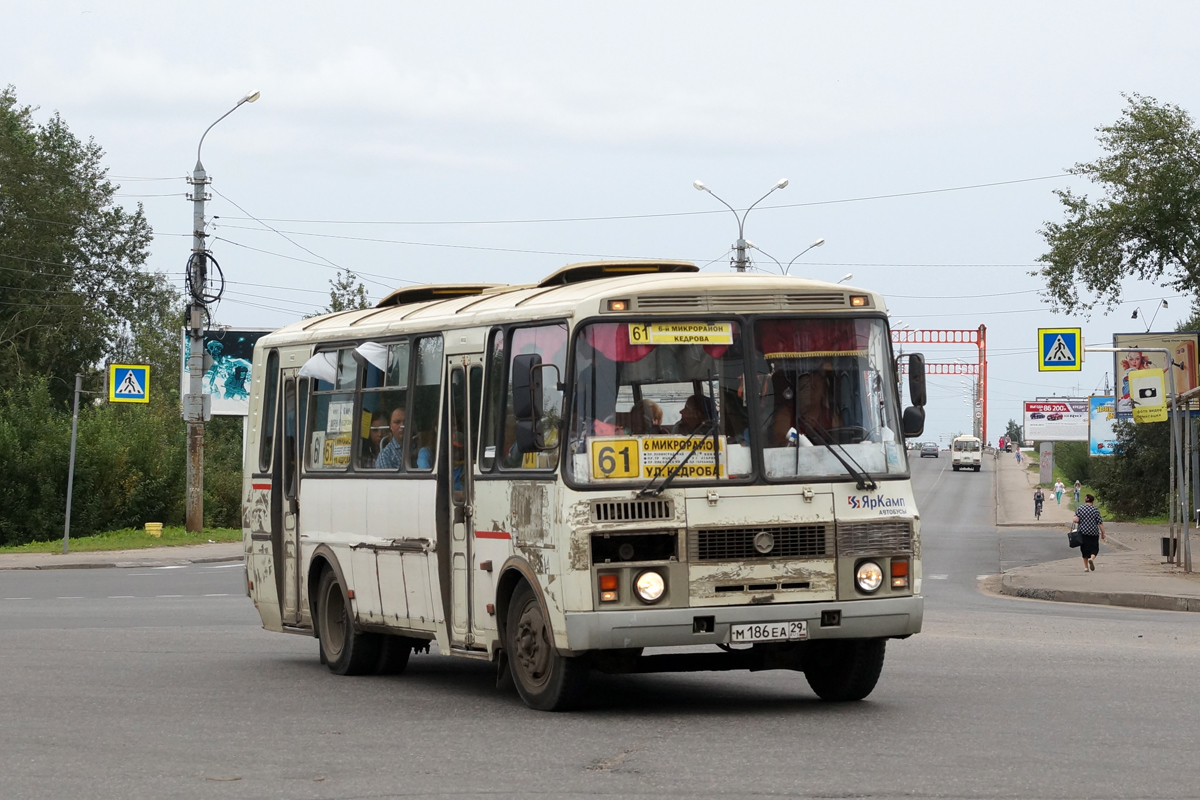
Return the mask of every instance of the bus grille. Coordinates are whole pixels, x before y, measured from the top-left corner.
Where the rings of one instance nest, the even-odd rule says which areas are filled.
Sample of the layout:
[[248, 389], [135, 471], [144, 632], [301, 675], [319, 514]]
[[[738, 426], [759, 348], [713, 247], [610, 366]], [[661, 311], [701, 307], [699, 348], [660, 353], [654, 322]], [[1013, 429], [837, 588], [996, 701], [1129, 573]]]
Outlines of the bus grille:
[[909, 522], [870, 522], [838, 523], [836, 527], [837, 543], [837, 552], [839, 556], [857, 556], [912, 552], [912, 530]]
[[600, 523], [609, 522], [623, 522], [653, 520], [670, 520], [675, 518], [672, 502], [666, 499], [641, 499], [622, 501], [594, 501], [591, 506], [591, 521]]
[[802, 294], [788, 294], [783, 296], [783, 308], [795, 308], [819, 306], [846, 306], [846, 294], [839, 292], [830, 292], [822, 293], [814, 292]]
[[[817, 557], [827, 555], [827, 528], [825, 524], [778, 527], [752, 527], [689, 531], [688, 539], [689, 561], [718, 561], [775, 558]], [[761, 533], [769, 533], [774, 544], [765, 554], [755, 548], [755, 537]]]
[[637, 309], [683, 310], [700, 309], [705, 308], [705, 300], [701, 295], [693, 294], [686, 295], [658, 295], [637, 297]]

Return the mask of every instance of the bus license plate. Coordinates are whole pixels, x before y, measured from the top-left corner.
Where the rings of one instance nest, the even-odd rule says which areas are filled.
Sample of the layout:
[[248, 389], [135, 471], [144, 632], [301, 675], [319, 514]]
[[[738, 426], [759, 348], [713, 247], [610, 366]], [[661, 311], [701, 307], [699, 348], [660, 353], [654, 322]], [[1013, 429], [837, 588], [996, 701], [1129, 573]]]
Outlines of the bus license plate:
[[795, 621], [731, 625], [729, 643], [748, 643], [778, 641], [795, 641], [807, 639], [807, 621]]

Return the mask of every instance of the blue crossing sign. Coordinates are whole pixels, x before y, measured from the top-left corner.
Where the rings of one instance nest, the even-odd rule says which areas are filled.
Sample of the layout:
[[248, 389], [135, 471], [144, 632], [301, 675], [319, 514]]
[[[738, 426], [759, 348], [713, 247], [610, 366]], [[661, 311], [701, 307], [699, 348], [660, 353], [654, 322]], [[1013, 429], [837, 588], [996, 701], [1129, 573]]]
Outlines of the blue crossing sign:
[[132, 365], [110, 364], [108, 377], [109, 397], [109, 402], [148, 403], [149, 399], [149, 365]]
[[1080, 371], [1082, 367], [1082, 337], [1080, 328], [1038, 328], [1039, 350], [1039, 371]]

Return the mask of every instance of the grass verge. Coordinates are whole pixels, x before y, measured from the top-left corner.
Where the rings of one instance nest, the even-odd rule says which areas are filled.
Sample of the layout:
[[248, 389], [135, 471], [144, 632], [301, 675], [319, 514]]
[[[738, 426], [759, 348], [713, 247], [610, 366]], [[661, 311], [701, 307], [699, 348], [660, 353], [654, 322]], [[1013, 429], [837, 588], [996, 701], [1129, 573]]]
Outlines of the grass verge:
[[[161, 538], [152, 537], [142, 529], [124, 529], [106, 532], [90, 536], [70, 539], [69, 552], [100, 551], [153, 548], [186, 545], [204, 544], [212, 542], [238, 542], [242, 540], [242, 530], [230, 528], [209, 528], [198, 534], [187, 532], [183, 527], [164, 527]], [[57, 553], [62, 551], [62, 540], [35, 542], [14, 546], [0, 547], [0, 554], [39, 553]]]

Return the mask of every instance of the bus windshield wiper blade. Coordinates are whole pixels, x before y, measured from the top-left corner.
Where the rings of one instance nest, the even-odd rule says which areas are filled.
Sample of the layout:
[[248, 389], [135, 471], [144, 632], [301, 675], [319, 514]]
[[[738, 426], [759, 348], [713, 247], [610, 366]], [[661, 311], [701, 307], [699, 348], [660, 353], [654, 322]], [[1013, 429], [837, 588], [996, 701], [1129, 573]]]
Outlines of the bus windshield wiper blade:
[[[828, 431], [803, 415], [799, 415], [798, 419], [806, 425], [810, 430], [818, 435], [818, 441], [829, 450], [855, 480], [858, 489], [865, 490], [874, 490], [878, 488], [878, 484], [872, 476], [858, 464], [840, 444], [837, 445], [841, 453], [834, 449], [834, 444]], [[855, 466], [850, 466], [852, 461]]]
[[[697, 448], [692, 448], [680, 463], [674, 466], [657, 489], [651, 489], [658, 476], [653, 476], [649, 481], [638, 493], [635, 497], [642, 497], [648, 494], [659, 495], [664, 491], [695, 453]], [[672, 454], [668, 460], [668, 465], [683, 451], [702, 429], [703, 425], [694, 429]]]

